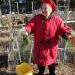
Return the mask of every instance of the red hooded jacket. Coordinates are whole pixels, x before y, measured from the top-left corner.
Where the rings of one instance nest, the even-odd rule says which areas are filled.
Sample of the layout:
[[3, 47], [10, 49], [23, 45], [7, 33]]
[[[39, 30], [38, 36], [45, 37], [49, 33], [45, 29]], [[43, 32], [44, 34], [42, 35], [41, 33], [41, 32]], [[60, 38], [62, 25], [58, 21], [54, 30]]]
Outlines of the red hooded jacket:
[[34, 35], [34, 48], [33, 53], [34, 59], [34, 63], [37, 64], [45, 66], [48, 65], [55, 63], [56, 63], [57, 54], [58, 46], [58, 41], [59, 35], [63, 36], [64, 34], [70, 32], [70, 28], [64, 24], [64, 21], [58, 16], [54, 15], [50, 16], [52, 17], [46, 20], [44, 20], [43, 16], [40, 14], [36, 16], [29, 21], [25, 26], [25, 27], [27, 31], [27, 32], [35, 34]]

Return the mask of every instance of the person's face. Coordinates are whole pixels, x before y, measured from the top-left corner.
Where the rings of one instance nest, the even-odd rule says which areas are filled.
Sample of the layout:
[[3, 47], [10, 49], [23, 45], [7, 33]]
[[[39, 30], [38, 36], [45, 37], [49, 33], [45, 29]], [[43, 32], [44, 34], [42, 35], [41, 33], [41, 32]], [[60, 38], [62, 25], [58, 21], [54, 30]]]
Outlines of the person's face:
[[43, 15], [47, 18], [51, 15], [52, 11], [52, 9], [50, 5], [48, 4], [44, 4], [46, 3], [42, 4], [42, 8], [41, 6], [42, 10], [42, 15]]

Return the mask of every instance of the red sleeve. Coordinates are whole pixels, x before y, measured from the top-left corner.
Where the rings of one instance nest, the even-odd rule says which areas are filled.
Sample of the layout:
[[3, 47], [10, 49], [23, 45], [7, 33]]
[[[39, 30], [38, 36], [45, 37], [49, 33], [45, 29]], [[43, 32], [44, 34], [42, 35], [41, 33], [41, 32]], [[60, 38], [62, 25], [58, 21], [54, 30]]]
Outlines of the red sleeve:
[[70, 33], [71, 29], [71, 27], [70, 27], [66, 24], [64, 24], [64, 22], [59, 16], [58, 18], [58, 22], [57, 20], [58, 24], [58, 29], [59, 35], [63, 36], [65, 33]]
[[28, 22], [26, 23], [25, 28], [28, 33], [34, 32], [34, 28], [35, 20], [34, 18], [32, 19]]

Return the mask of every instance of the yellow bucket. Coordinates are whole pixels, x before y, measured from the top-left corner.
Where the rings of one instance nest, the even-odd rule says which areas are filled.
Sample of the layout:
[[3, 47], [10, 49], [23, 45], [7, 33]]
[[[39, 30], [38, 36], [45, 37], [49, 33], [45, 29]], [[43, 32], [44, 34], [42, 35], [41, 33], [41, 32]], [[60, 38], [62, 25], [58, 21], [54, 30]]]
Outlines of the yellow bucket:
[[17, 75], [33, 75], [33, 69], [31, 65], [27, 63], [22, 63], [18, 65], [16, 65], [16, 71]]

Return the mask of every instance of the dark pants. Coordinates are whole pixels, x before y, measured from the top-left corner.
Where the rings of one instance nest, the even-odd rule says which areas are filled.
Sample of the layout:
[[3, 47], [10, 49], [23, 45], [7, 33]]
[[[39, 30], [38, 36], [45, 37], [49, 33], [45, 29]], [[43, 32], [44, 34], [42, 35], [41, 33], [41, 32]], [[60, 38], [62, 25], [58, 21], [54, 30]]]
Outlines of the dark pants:
[[[49, 71], [49, 75], [55, 75], [55, 64], [50, 65], [48, 67]], [[45, 70], [45, 66], [39, 65], [38, 64], [38, 68], [39, 72], [38, 75], [43, 75], [43, 74]]]

